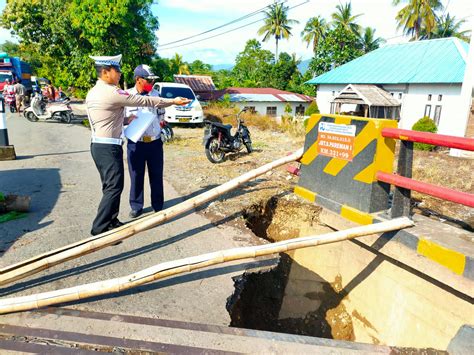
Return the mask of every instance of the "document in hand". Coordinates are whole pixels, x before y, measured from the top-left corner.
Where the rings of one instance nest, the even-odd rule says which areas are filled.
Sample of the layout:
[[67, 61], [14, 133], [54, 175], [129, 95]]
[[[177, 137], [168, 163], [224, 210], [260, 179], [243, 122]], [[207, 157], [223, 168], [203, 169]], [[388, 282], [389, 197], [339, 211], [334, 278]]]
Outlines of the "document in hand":
[[137, 116], [127, 127], [124, 132], [126, 137], [132, 141], [136, 143], [143, 135], [147, 129], [151, 124], [154, 118], [154, 114], [147, 108], [137, 110]]

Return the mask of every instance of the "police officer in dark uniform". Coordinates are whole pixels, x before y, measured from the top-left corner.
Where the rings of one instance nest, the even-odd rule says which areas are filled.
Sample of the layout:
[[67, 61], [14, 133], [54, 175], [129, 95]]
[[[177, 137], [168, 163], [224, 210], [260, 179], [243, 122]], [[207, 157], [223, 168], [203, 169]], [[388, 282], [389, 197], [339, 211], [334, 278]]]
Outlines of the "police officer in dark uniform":
[[121, 55], [110, 57], [91, 57], [95, 62], [98, 78], [96, 85], [88, 93], [86, 99], [86, 105], [92, 133], [91, 146], [91, 154], [101, 178], [103, 195], [92, 227], [91, 234], [96, 235], [123, 225], [118, 219], [120, 197], [124, 184], [124, 175], [122, 142], [122, 133], [125, 116], [124, 107], [151, 107], [160, 108], [169, 106], [174, 104], [181, 105], [189, 103], [188, 99], [179, 97], [174, 99], [165, 99], [158, 97], [134, 95], [122, 90], [118, 86], [121, 75], [120, 67]]
[[[154, 118], [150, 125], [136, 143], [129, 139], [127, 145], [127, 158], [131, 183], [129, 201], [131, 209], [129, 216], [135, 218], [142, 214], [144, 201], [144, 185], [145, 169], [147, 166], [151, 193], [151, 203], [155, 212], [162, 210], [164, 201], [163, 176], [163, 143], [160, 137], [161, 128], [160, 123], [164, 116], [165, 111], [163, 108], [151, 109]], [[159, 96], [158, 91], [153, 89], [153, 82], [158, 78], [152, 71], [148, 65], [143, 64], [136, 67], [134, 71], [135, 86], [127, 92], [134, 94], [153, 96]], [[126, 117], [132, 117], [140, 114], [142, 108], [130, 107], [126, 109]]]

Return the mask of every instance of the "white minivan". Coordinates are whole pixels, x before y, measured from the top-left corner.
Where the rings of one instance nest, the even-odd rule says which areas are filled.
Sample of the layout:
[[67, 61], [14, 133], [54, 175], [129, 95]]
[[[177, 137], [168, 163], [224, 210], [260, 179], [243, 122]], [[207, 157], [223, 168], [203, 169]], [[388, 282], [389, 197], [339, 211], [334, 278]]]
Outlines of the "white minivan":
[[191, 124], [202, 125], [203, 121], [203, 110], [196, 96], [191, 88], [187, 85], [179, 83], [165, 82], [159, 82], [154, 84], [154, 89], [158, 91], [161, 97], [171, 99], [180, 96], [192, 100], [189, 104], [182, 106], [177, 106], [175, 105], [165, 108], [165, 120], [170, 123], [177, 124]]

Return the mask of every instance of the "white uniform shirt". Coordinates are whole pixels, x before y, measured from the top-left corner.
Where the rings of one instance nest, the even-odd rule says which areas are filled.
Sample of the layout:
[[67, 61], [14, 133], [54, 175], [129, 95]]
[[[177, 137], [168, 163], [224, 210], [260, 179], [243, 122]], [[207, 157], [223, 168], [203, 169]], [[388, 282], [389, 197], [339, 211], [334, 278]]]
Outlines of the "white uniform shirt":
[[[149, 108], [154, 113], [155, 117], [151, 124], [144, 133], [143, 136], [159, 137], [161, 132], [160, 121], [164, 118], [165, 110], [164, 108]], [[138, 115], [139, 111], [143, 109], [138, 107], [126, 107], [126, 117], [133, 115]], [[155, 96], [159, 97], [159, 92], [153, 89], [152, 91], [144, 96]], [[129, 93], [134, 95], [138, 93], [135, 87], [134, 87], [126, 91]]]

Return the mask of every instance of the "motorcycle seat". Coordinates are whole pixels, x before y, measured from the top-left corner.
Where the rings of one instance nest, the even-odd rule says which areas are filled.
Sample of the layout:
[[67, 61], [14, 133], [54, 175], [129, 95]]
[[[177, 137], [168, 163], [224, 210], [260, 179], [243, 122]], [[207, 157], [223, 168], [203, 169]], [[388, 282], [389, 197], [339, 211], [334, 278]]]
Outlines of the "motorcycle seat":
[[227, 125], [216, 122], [212, 122], [212, 125], [228, 130], [230, 130], [232, 127], [232, 125], [228, 124]]

